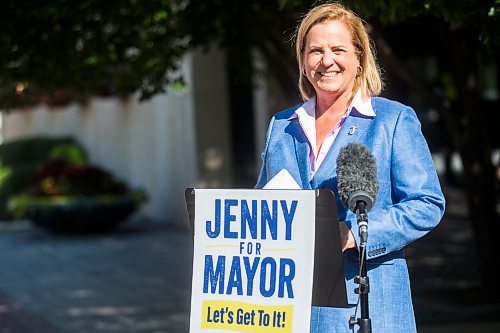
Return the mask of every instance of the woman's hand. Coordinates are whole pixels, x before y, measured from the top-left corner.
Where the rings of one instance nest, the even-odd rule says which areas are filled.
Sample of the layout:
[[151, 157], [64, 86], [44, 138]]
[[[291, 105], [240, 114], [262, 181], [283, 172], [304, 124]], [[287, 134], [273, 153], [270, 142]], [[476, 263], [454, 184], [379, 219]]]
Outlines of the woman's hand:
[[343, 252], [348, 249], [353, 248], [357, 248], [355, 239], [350, 229], [344, 221], [340, 221], [339, 224], [340, 236], [342, 251]]

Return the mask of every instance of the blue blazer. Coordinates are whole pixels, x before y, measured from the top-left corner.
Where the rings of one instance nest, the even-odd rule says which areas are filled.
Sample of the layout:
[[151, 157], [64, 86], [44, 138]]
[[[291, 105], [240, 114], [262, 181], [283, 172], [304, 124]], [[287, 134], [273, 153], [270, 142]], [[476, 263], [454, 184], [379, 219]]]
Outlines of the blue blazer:
[[[380, 97], [372, 97], [371, 101], [376, 117], [366, 117], [353, 113], [347, 118], [326, 157], [311, 180], [309, 159], [310, 145], [297, 119], [289, 119], [300, 105], [291, 108], [276, 114], [271, 120], [267, 134], [266, 144], [262, 156], [264, 162], [255, 188], [261, 188], [282, 169], [286, 169], [303, 189], [330, 189], [336, 194], [339, 220], [343, 220], [350, 227], [359, 245], [359, 237], [355, 214], [345, 208], [339, 198], [336, 183], [336, 160], [340, 149], [349, 143], [356, 142], [367, 146], [376, 159], [379, 190], [373, 207], [368, 214], [369, 222], [367, 248], [367, 268], [370, 281], [369, 310], [373, 332], [416, 332], [408, 272], [403, 252], [404, 247], [423, 236], [438, 224], [444, 212], [445, 201], [427, 144], [421, 132], [420, 123], [411, 107]], [[343, 255], [347, 289], [350, 308], [345, 309], [313, 307], [311, 317], [311, 332], [317, 333], [336, 332], [349, 332], [348, 321], [358, 300], [358, 295], [354, 293], [355, 286], [354, 277], [358, 274], [359, 266], [357, 251], [347, 250]], [[358, 308], [357, 317], [361, 314]]]

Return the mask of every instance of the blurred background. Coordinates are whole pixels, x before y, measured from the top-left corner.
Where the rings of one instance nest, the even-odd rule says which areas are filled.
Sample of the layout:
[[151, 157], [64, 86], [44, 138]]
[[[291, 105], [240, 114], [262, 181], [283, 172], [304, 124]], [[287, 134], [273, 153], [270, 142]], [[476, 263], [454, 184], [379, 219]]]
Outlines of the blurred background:
[[[252, 188], [259, 172], [267, 125], [273, 113], [301, 102], [297, 87], [297, 66], [292, 52], [295, 28], [302, 15], [317, 1], [295, 0], [256, 0], [240, 2], [226, 0], [18, 1], [3, 0], [0, 4], [0, 254], [0, 332], [188, 332], [192, 245], [184, 198], [184, 188]], [[341, 1], [366, 20], [387, 85], [382, 95], [413, 107], [419, 116], [448, 202], [446, 215], [439, 227], [407, 249], [417, 321], [420, 332], [500, 332], [500, 302], [496, 279], [500, 202], [500, 136], [499, 89], [500, 1], [414, 0]]]

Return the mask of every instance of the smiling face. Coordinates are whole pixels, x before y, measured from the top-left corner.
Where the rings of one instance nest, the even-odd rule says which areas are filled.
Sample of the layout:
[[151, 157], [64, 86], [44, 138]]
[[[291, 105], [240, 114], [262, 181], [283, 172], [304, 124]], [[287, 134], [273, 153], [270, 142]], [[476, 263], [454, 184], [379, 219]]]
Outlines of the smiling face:
[[349, 96], [353, 93], [353, 89], [359, 62], [359, 57], [353, 44], [351, 35], [345, 24], [340, 20], [322, 22], [314, 25], [308, 32], [304, 52], [304, 65], [305, 73], [309, 81], [313, 86], [318, 98], [338, 98], [341, 96]]

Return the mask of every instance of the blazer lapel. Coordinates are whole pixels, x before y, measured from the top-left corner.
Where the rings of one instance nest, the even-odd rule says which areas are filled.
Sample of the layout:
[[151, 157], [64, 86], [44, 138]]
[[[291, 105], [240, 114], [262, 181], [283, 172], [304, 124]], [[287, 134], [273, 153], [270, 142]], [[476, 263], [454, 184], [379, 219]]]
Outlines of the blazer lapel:
[[312, 187], [317, 189], [318, 185], [320, 189], [323, 183], [336, 177], [337, 157], [341, 148], [345, 147], [348, 143], [359, 142], [362, 135], [373, 118], [369, 118], [351, 115], [347, 117], [325, 158], [316, 173], [312, 181]]
[[310, 145], [307, 138], [300, 125], [297, 119], [291, 119], [289, 125], [290, 133], [294, 140], [296, 159], [300, 175], [301, 185], [303, 189], [311, 189], [310, 178], [310, 162], [309, 158], [310, 152]]

